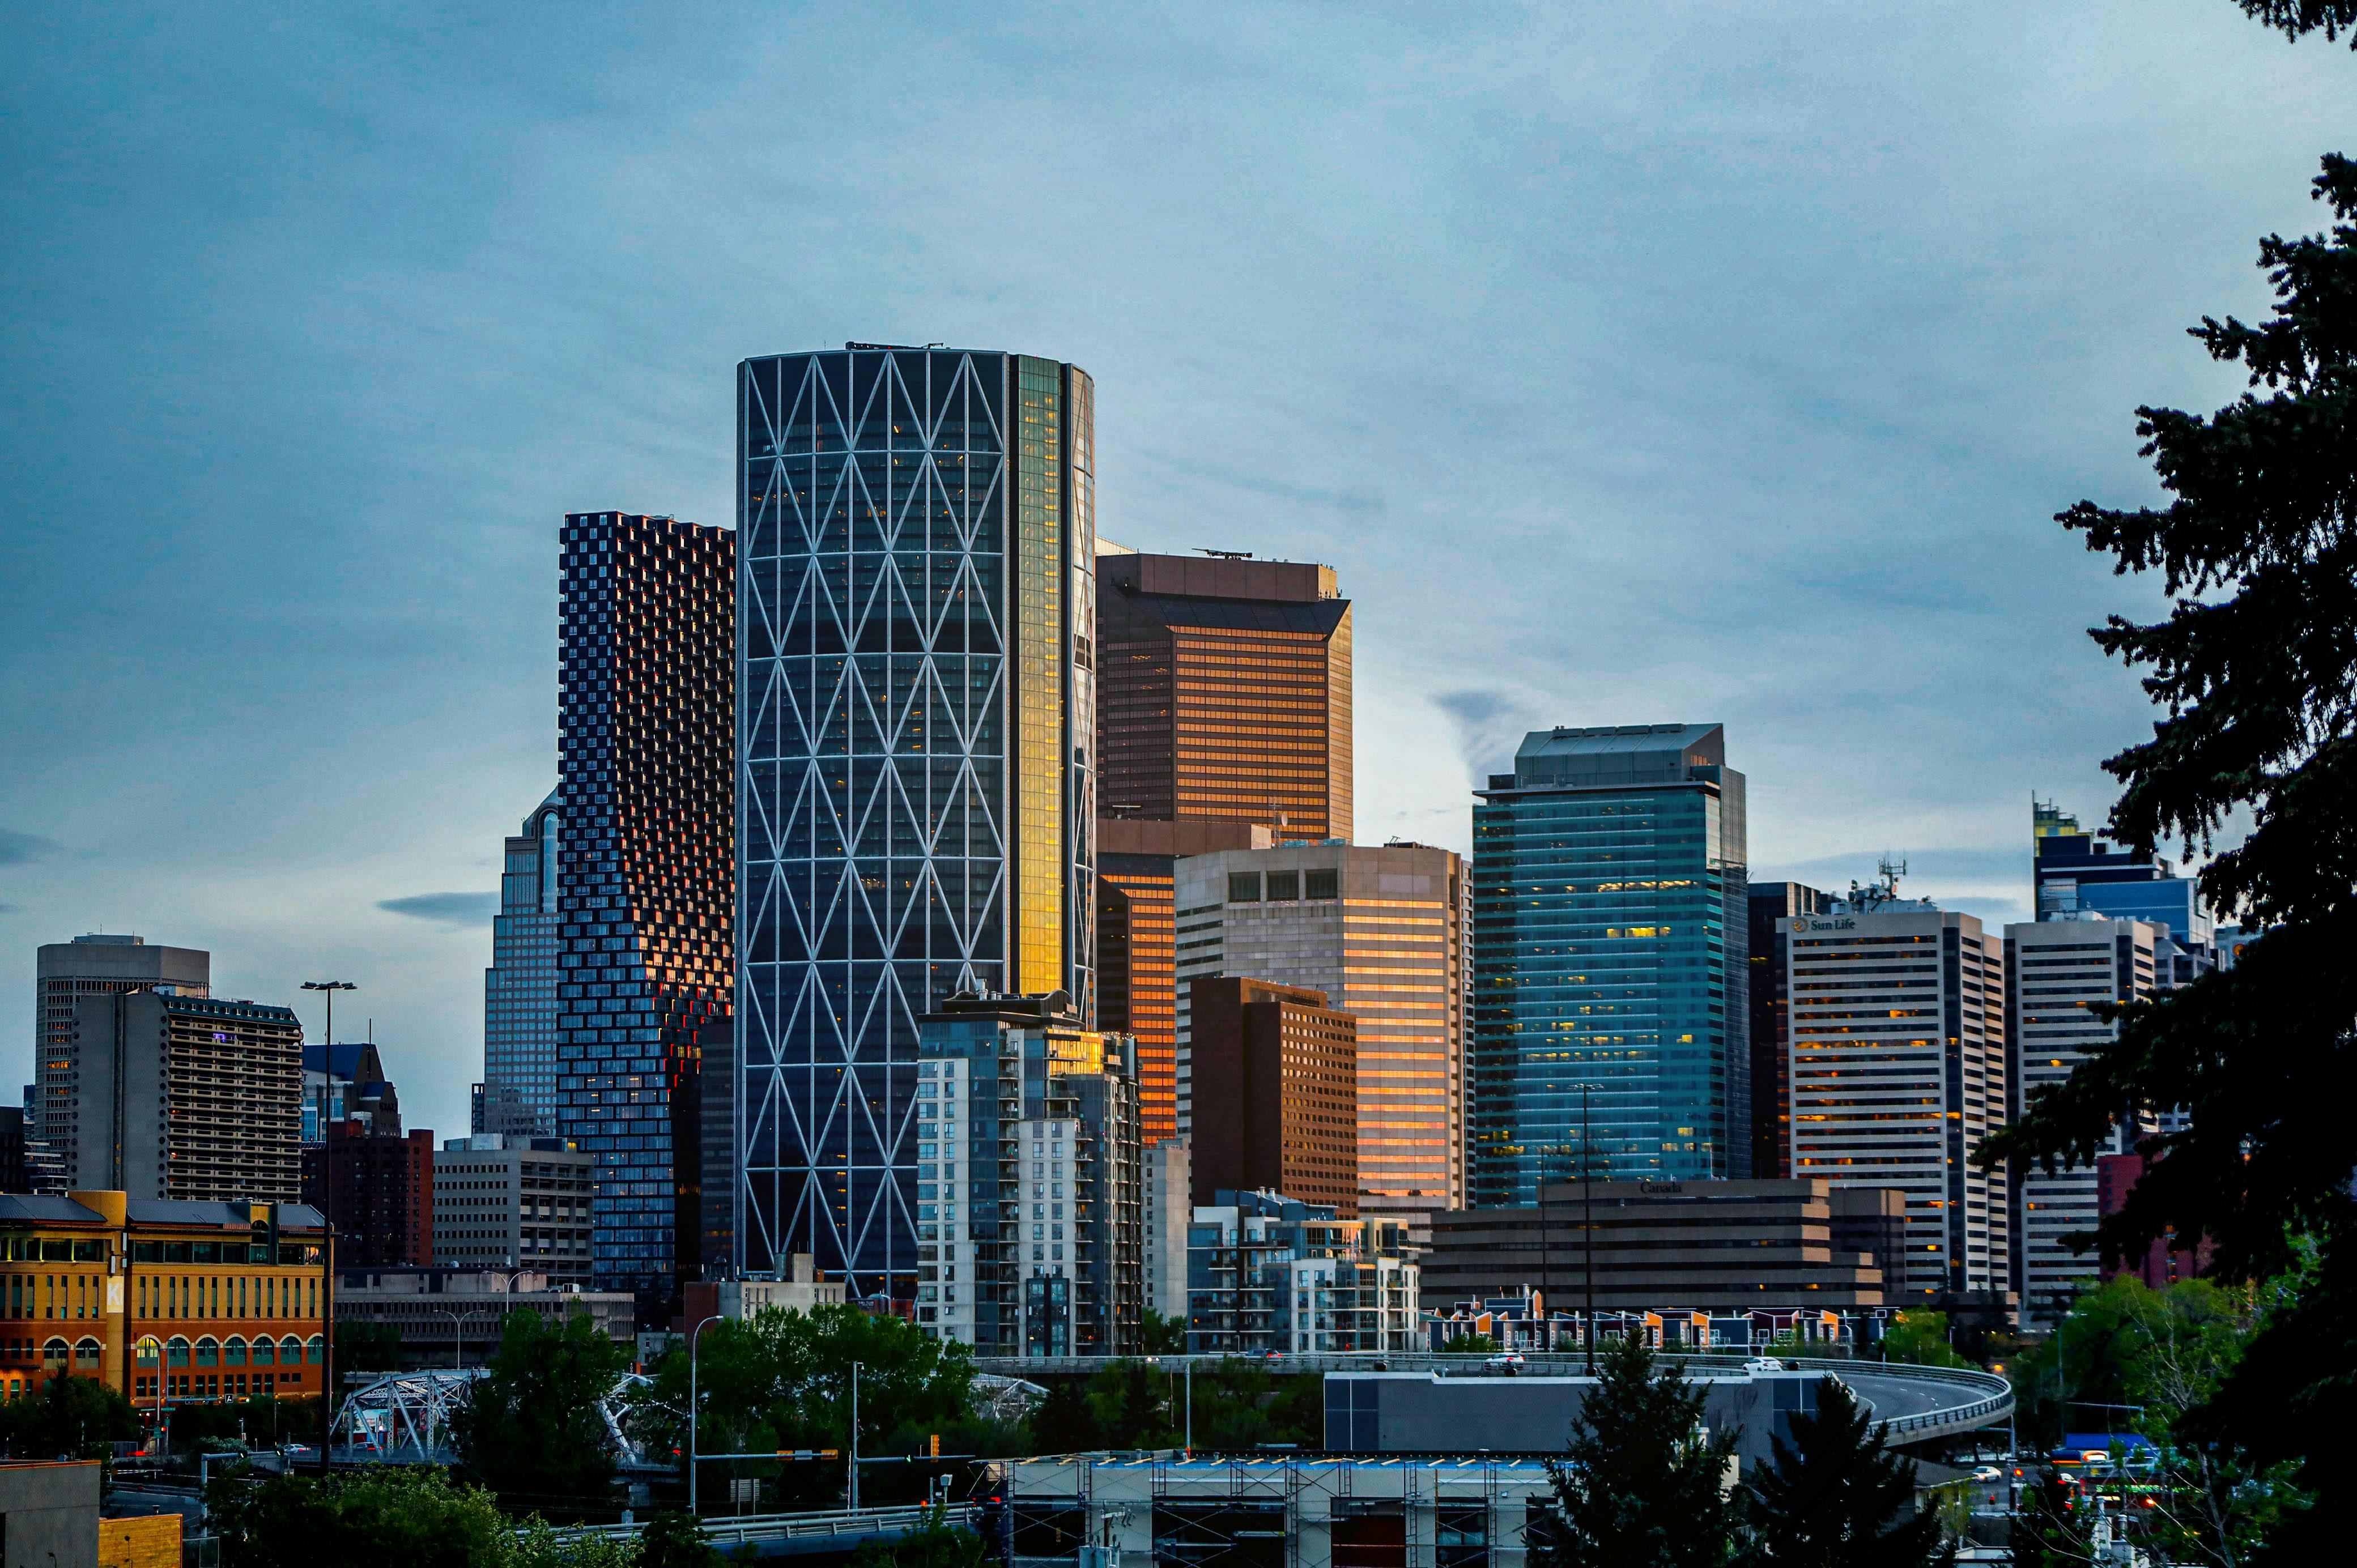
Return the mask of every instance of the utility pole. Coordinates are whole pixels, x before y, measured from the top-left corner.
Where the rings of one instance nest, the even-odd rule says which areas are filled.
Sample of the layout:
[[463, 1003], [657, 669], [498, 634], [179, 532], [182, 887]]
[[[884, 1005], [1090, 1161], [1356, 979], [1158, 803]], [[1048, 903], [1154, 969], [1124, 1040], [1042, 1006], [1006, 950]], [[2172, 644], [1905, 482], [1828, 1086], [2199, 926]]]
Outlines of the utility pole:
[[851, 1365], [850, 1411], [849, 1436], [847, 1444], [848, 1468], [847, 1501], [851, 1510], [859, 1509], [857, 1438], [858, 1412], [858, 1380], [859, 1364], [854, 1361]]

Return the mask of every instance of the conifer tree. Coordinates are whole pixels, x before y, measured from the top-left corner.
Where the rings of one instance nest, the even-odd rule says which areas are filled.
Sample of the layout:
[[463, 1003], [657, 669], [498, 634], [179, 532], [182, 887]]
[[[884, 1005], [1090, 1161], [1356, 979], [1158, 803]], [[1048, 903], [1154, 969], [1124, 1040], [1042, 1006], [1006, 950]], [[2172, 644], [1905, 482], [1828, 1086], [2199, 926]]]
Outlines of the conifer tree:
[[1731, 1433], [1712, 1436], [1703, 1427], [1704, 1395], [1686, 1385], [1676, 1365], [1657, 1365], [1642, 1337], [1628, 1334], [1601, 1360], [1598, 1384], [1589, 1390], [1575, 1420], [1565, 1459], [1548, 1463], [1555, 1507], [1529, 1531], [1531, 1568], [1721, 1568], [1734, 1558], [1738, 1512], [1726, 1480], [1737, 1436]]
[[1872, 1424], [1867, 1409], [1845, 1384], [1828, 1378], [1820, 1387], [1816, 1412], [1791, 1417], [1792, 1442], [1771, 1437], [1772, 1462], [1751, 1484], [1749, 1513], [1756, 1562], [1764, 1568], [1930, 1568], [1953, 1562], [1955, 1549], [1944, 1540], [1937, 1514], [1916, 1509], [1917, 1466], [1887, 1447], [1888, 1423]]

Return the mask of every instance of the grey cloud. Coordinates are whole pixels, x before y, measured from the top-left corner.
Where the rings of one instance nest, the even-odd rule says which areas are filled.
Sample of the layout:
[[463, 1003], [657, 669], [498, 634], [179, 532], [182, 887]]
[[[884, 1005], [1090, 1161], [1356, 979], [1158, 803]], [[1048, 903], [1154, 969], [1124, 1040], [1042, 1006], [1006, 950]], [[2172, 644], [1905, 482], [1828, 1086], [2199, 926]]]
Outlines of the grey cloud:
[[1509, 767], [1523, 735], [1539, 725], [1532, 716], [1532, 703], [1523, 693], [1497, 688], [1472, 688], [1439, 693], [1431, 699], [1450, 719], [1458, 731], [1461, 751], [1469, 771], [1480, 778]]
[[16, 865], [63, 854], [63, 846], [51, 840], [32, 834], [0, 828], [0, 865]]
[[489, 921], [497, 911], [500, 897], [495, 893], [440, 892], [379, 901], [377, 908], [389, 913], [454, 927], [478, 927]]

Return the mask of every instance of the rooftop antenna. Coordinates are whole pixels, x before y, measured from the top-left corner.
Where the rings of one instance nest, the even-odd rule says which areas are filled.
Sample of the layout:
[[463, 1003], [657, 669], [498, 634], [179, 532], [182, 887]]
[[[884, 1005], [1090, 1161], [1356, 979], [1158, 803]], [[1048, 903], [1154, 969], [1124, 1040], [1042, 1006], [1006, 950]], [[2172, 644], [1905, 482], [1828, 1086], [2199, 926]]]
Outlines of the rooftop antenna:
[[1898, 897], [1898, 886], [1900, 879], [1909, 873], [1907, 863], [1903, 859], [1894, 862], [1886, 853], [1878, 862], [1878, 879], [1883, 901], [1896, 901]]

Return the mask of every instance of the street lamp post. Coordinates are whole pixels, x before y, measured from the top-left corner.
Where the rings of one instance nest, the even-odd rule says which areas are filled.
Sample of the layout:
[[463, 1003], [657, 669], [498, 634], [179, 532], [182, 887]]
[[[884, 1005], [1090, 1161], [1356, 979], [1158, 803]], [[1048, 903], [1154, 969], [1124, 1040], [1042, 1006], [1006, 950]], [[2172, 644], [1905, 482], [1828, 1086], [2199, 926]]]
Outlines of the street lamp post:
[[438, 1315], [452, 1317], [454, 1322], [454, 1370], [463, 1369], [463, 1319], [471, 1317], [490, 1316], [486, 1309], [468, 1309], [463, 1312], [447, 1308], [430, 1309]]
[[718, 1318], [708, 1317], [700, 1321], [692, 1328], [689, 1337], [691, 1384], [687, 1458], [689, 1487], [689, 1513], [692, 1518], [699, 1518], [697, 1454], [698, 1417], [697, 1348], [701, 1331]]
[[[327, 1475], [333, 1434], [336, 1376], [334, 1291], [335, 1207], [329, 1144], [323, 1117], [319, 1152], [320, 1191], [323, 1219], [322, 1252], [323, 1264], [321, 1310], [323, 1348], [320, 1409], [320, 1474]], [[333, 1057], [332, 1007], [335, 992], [357, 990], [355, 983], [333, 980], [303, 983], [300, 989], [326, 993], [326, 1065], [332, 1079]]]
[[858, 1434], [858, 1375], [861, 1364], [855, 1362], [851, 1364], [850, 1394], [850, 1416], [847, 1444], [848, 1461], [848, 1508], [855, 1511], [859, 1508], [857, 1441]]

